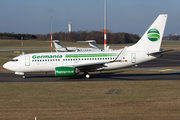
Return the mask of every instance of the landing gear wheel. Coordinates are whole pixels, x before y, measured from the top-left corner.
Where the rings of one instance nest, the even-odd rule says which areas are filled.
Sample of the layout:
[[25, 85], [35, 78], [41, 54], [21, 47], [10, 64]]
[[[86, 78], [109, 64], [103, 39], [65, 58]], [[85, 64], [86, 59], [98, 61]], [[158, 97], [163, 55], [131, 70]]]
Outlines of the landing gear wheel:
[[90, 75], [87, 73], [85, 76], [87, 79], [90, 78]]
[[90, 76], [88, 72], [86, 70], [84, 73], [84, 77], [88, 79], [89, 77], [90, 79]]
[[24, 79], [27, 77], [24, 75], [21, 77]]

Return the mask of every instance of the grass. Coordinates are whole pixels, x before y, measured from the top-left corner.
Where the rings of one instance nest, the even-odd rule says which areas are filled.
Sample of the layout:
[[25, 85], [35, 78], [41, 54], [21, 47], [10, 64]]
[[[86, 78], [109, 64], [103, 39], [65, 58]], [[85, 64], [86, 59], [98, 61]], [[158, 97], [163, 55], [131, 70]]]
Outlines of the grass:
[[[60, 83], [62, 82], [54, 83], [1, 83], [0, 86], [0, 112], [0, 119], [6, 120], [17, 119], [34, 119], [36, 116], [38, 120], [61, 119], [71, 120], [73, 119], [77, 120], [82, 119], [93, 119], [97, 120], [104, 119], [110, 120], [108, 119], [145, 119], [149, 120], [156, 119], [163, 119], [161, 120], [170, 119], [178, 119], [180, 116], [179, 110], [180, 108], [180, 98], [179, 94], [180, 88], [180, 81], [120, 81], [118, 82], [68, 82]], [[121, 89], [122, 91], [120, 95], [112, 94], [105, 94], [111, 89]]]
[[[32, 40], [24, 40], [23, 42], [24, 48], [47, 48], [51, 46], [50, 44], [51, 43], [46, 41]], [[21, 48], [21, 40], [0, 40], [0, 48]], [[71, 42], [68, 42], [60, 41], [63, 46], [69, 47], [73, 46], [71, 47], [89, 47], [88, 43]], [[119, 49], [125, 46], [130, 46], [134, 44], [135, 43], [130, 43], [126, 44], [107, 44], [107, 46], [110, 46], [110, 49]], [[162, 44], [162, 46], [166, 46], [164, 47], [171, 45], [175, 46], [179, 46], [180, 45], [180, 41], [163, 41]], [[99, 47], [103, 49], [104, 45], [102, 44], [98, 44]]]
[[[24, 40], [23, 43], [23, 47], [26, 48], [47, 48], [49, 47], [50, 49], [51, 43], [46, 41], [32, 40]], [[21, 40], [0, 40], [0, 48], [21, 48]], [[61, 44], [64, 46], [70, 46], [74, 47], [74, 46], [78, 47], [76, 46], [83, 47], [81, 46], [88, 47], [89, 47], [88, 43], [71, 42], [67, 42], [61, 41]]]
[[164, 41], [163, 40], [162, 45], [180, 45], [180, 41]]

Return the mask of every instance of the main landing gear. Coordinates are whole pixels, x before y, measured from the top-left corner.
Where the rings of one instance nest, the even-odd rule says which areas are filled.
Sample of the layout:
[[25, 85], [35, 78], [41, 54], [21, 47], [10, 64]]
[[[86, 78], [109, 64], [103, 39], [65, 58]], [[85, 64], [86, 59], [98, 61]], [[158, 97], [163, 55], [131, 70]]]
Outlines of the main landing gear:
[[90, 76], [88, 72], [84, 72], [84, 77], [88, 79], [89, 77], [90, 79]]
[[24, 75], [21, 77], [24, 79], [27, 77]]

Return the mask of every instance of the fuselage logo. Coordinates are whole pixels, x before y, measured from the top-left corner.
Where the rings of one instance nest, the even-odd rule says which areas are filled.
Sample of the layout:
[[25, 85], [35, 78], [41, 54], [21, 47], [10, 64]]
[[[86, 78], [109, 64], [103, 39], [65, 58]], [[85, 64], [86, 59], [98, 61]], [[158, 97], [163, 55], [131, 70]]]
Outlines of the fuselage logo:
[[148, 35], [148, 39], [153, 42], [158, 41], [160, 38], [160, 34], [158, 30], [153, 28], [154, 29], [150, 29], [147, 34]]
[[58, 55], [34, 55], [33, 54], [32, 59], [41, 59], [54, 58], [62, 58], [62, 55], [56, 54]]

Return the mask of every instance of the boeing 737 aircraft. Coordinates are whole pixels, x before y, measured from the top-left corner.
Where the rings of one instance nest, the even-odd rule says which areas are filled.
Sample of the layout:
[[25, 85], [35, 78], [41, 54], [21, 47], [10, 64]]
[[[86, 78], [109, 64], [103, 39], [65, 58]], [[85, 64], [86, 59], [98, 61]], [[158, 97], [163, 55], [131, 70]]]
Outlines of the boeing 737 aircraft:
[[82, 48], [70, 47], [66, 47], [62, 46], [62, 44], [58, 41], [60, 40], [53, 40], [53, 41], [55, 48], [56, 52], [86, 52], [90, 51], [88, 52], [97, 51], [103, 51], [103, 49], [99, 48], [98, 45], [97, 45], [95, 40], [81, 41], [76, 41], [79, 42], [85, 42], [89, 43], [89, 44], [91, 48]]
[[95, 71], [99, 71], [117, 69], [123, 68], [135, 65], [152, 60], [153, 60], [159, 57], [165, 52], [168, 52], [166, 51], [159, 51], [160, 49], [161, 44], [164, 31], [167, 18], [167, 14], [162, 14], [157, 17], [157, 18], [137, 43], [131, 46], [115, 51], [111, 51], [89, 52], [56, 52], [36, 53], [26, 54], [18, 56], [3, 65], [4, 68], [15, 72], [15, 74], [19, 75], [23, 75], [24, 79], [25, 77], [25, 73], [30, 72], [46, 72], [53, 71], [55, 72], [55, 76], [74, 76], [82, 71], [87, 79], [88, 78], [90, 77], [89, 72]]

